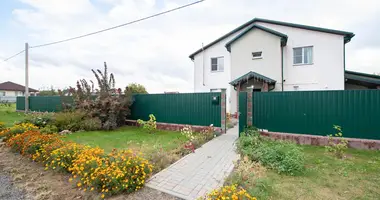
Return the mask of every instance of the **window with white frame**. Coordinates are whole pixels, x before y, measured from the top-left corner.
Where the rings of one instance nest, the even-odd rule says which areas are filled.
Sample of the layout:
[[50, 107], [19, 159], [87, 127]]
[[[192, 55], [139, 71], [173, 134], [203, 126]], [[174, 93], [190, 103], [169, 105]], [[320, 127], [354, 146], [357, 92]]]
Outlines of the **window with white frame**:
[[311, 46], [307, 47], [305, 47], [293, 48], [293, 64], [296, 65], [309, 64], [313, 64], [313, 47]]
[[220, 72], [224, 71], [224, 57], [214, 57], [216, 58], [211, 58], [211, 71], [216, 72]]
[[4, 91], [2, 91], [2, 96], [6, 96], [6, 92]]

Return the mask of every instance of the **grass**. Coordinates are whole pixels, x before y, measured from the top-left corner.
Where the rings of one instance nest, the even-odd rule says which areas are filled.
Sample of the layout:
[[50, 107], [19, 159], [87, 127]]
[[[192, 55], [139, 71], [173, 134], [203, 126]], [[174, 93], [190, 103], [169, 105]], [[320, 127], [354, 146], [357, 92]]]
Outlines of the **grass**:
[[92, 146], [97, 146], [103, 148], [106, 152], [110, 152], [113, 148], [122, 149], [134, 149], [139, 150], [146, 153], [154, 149], [155, 146], [161, 147], [165, 150], [169, 151], [175, 149], [185, 141], [185, 137], [178, 132], [170, 131], [158, 130], [152, 134], [147, 133], [146, 131], [138, 127], [126, 126], [113, 131], [101, 131], [79, 132], [74, 133], [66, 136], [65, 139], [79, 143], [86, 144]]
[[16, 104], [11, 104], [11, 106], [10, 107], [6, 106], [0, 104], [0, 122], [5, 122], [6, 126], [9, 127], [13, 125], [13, 123], [19, 121], [23, 119], [25, 115], [23, 114], [25, 113], [17, 112], [16, 111]]
[[302, 146], [306, 157], [306, 168], [305, 172], [297, 176], [280, 175], [272, 170], [267, 170], [265, 177], [258, 179], [254, 185], [252, 180], [247, 180], [241, 181], [233, 178], [234, 174], [230, 177], [229, 183], [234, 182], [240, 182], [240, 184], [248, 186], [247, 190], [259, 199], [343, 199], [378, 199], [380, 196], [380, 151], [360, 150], [348, 149], [346, 154], [348, 158], [342, 159], [338, 159], [326, 152], [324, 147], [308, 146]]

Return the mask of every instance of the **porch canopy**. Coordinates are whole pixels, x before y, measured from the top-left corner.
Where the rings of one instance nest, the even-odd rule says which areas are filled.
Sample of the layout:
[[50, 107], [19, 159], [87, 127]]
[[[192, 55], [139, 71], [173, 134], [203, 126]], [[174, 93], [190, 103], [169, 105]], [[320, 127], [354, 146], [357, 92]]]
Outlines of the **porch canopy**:
[[231, 85], [237, 87], [235, 86], [241, 85], [248, 82], [249, 80], [253, 79], [261, 82], [266, 83], [269, 85], [275, 85], [276, 81], [270, 78], [255, 72], [250, 71], [242, 76], [239, 77], [229, 83]]

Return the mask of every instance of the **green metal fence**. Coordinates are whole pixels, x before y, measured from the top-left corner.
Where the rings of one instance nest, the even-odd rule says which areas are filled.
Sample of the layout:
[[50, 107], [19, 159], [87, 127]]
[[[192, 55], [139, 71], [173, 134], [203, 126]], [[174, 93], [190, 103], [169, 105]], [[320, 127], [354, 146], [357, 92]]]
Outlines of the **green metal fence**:
[[265, 129], [275, 132], [280, 132], [309, 134], [326, 136], [328, 134], [334, 133], [333, 125], [338, 125], [342, 127], [344, 137], [372, 139], [380, 139], [380, 90], [347, 90], [345, 91], [308, 91], [286, 92], [265, 92], [253, 94], [253, 124], [260, 129]]
[[[221, 127], [221, 93], [188, 93], [186, 94], [142, 94], [134, 95], [134, 102], [132, 106], [130, 119], [138, 120], [139, 119], [147, 120], [149, 114], [154, 114], [158, 122], [181, 124], [186, 124], [206, 126], [212, 124], [216, 127]], [[217, 96], [218, 102], [213, 102], [213, 97]]]
[[[140, 119], [147, 120], [149, 115], [153, 113], [156, 117], [158, 122], [195, 125], [208, 126], [212, 124], [216, 127], [221, 127], [221, 93], [187, 93], [185, 94], [137, 94], [133, 96], [134, 102], [131, 108], [131, 115], [127, 118], [135, 120]], [[62, 103], [73, 102], [72, 97], [48, 96], [29, 96], [29, 106], [31, 111], [44, 112], [55, 112], [62, 111]], [[25, 110], [25, 97], [18, 97], [16, 107], [17, 110]], [[213, 101], [213, 97], [217, 97], [217, 102]]]

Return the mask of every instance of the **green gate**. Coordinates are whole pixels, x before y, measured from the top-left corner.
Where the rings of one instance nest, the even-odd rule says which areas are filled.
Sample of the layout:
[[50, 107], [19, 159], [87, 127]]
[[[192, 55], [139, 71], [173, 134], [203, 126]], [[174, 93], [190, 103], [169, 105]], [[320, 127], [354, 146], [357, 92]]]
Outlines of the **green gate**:
[[247, 125], [247, 92], [240, 92], [238, 97], [239, 97], [238, 101], [239, 109], [239, 135], [240, 137], [240, 133], [243, 132]]

